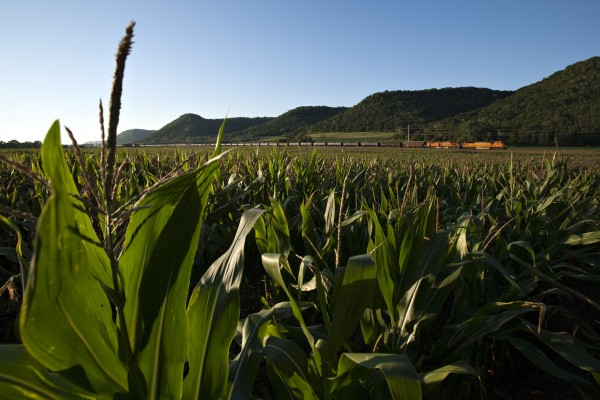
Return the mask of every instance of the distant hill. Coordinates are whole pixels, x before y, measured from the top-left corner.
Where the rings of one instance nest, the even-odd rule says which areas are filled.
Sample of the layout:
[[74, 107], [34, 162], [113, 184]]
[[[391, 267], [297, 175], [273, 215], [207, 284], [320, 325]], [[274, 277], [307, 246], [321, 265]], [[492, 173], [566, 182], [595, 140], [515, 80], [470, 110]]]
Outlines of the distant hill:
[[122, 132], [117, 135], [117, 144], [120, 145], [139, 142], [149, 137], [156, 132], [156, 130], [136, 129], [131, 129]]
[[[188, 113], [181, 116], [175, 120], [162, 127], [151, 136], [141, 142], [145, 144], [193, 143], [214, 142], [224, 119], [207, 119], [195, 114]], [[224, 137], [227, 138], [233, 132], [239, 132], [256, 125], [264, 123], [272, 119], [268, 117], [242, 118], [228, 118], [225, 126]]]
[[[444, 139], [461, 140], [484, 139], [502, 139], [510, 144], [565, 145], [600, 145], [600, 57], [594, 57], [572, 65], [538, 82], [514, 91], [501, 91], [484, 88], [467, 87], [419, 90], [415, 91], [386, 91], [370, 95], [351, 108], [337, 107], [297, 107], [277, 117], [228, 118], [225, 130], [225, 140], [237, 140], [241, 141], [279, 139], [301, 140], [307, 134], [324, 133], [369, 132], [391, 131], [397, 139], [404, 140], [409, 125], [412, 139]], [[144, 139], [121, 139], [120, 143], [135, 142], [144, 144], [213, 142], [222, 123], [222, 119], [206, 119], [194, 114], [184, 114]]]
[[[136, 143], [141, 141], [151, 136], [157, 130], [135, 129], [129, 129], [117, 134], [117, 145], [123, 145]], [[92, 147], [101, 146], [102, 141], [89, 141], [82, 144], [82, 146], [90, 146]]]
[[433, 89], [413, 91], [388, 91], [372, 94], [353, 107], [327, 120], [310, 127], [309, 132], [313, 133], [322, 132], [361, 132], [394, 130], [400, 128], [404, 128], [408, 125], [419, 125], [487, 106], [500, 99], [506, 98], [514, 92], [508, 91], [499, 91], [483, 88], [465, 87], [463, 88], [455, 88]]
[[269, 137], [290, 138], [304, 131], [309, 127], [317, 123], [328, 119], [348, 109], [347, 107], [308, 106], [302, 106], [289, 111], [265, 123], [248, 128], [236, 135], [245, 140]]
[[429, 124], [428, 128], [435, 132], [457, 132], [468, 137], [480, 137], [491, 132], [496, 135], [499, 131], [500, 137], [512, 144], [561, 145], [600, 145], [600, 57], [594, 57], [572, 65], [538, 82], [520, 89], [510, 96], [500, 100], [483, 109], [462, 114]]

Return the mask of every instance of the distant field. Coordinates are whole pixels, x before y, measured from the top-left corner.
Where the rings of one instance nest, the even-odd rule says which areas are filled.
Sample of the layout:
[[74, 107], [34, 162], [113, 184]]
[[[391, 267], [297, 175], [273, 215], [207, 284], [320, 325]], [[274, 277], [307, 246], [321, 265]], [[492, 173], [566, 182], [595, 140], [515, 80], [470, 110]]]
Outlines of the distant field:
[[[506, 150], [469, 150], [435, 149], [390, 147], [326, 146], [304, 146], [280, 144], [277, 148], [282, 152], [286, 151], [293, 154], [310, 154], [315, 150], [318, 155], [355, 155], [363, 157], [373, 156], [386, 158], [427, 159], [435, 157], [441, 160], [480, 160], [484, 163], [494, 160], [510, 160], [511, 156], [515, 159], [542, 159], [552, 157], [556, 155], [568, 159], [570, 166], [582, 166], [588, 168], [595, 166], [600, 168], [600, 147], [510, 147]], [[177, 149], [205, 153], [211, 153], [214, 147], [204, 146], [187, 145], [183, 146], [157, 146], [121, 149], [129, 153], [157, 153], [172, 152]], [[261, 154], [272, 152], [274, 146], [259, 146], [255, 145], [243, 147], [227, 147], [223, 149], [238, 153], [251, 152], [258, 150]], [[87, 151], [95, 151], [93, 148]]]

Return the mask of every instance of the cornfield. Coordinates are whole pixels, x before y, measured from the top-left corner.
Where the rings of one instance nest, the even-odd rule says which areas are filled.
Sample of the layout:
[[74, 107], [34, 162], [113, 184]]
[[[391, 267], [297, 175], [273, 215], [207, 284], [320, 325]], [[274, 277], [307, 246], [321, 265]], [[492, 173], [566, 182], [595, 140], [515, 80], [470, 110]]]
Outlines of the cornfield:
[[221, 152], [219, 144], [212, 154], [180, 149], [115, 149], [116, 124], [102, 150], [62, 149], [58, 121], [50, 129], [40, 152], [3, 152], [0, 165], [0, 285], [0, 398], [88, 399], [93, 398], [290, 398], [454, 399], [459, 398], [600, 398], [600, 262], [600, 174], [595, 156], [584, 163], [556, 154], [445, 153], [426, 151], [391, 154], [298, 152], [288, 149]]

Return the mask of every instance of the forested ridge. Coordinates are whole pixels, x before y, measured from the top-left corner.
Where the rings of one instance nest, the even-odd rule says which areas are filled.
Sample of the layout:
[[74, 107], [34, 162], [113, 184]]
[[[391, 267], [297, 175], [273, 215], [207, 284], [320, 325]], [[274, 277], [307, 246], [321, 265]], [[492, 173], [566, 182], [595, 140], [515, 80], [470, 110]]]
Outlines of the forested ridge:
[[289, 111], [263, 124], [250, 127], [236, 135], [241, 139], [267, 137], [278, 137], [290, 138], [296, 135], [303, 133], [312, 126], [322, 121], [328, 120], [348, 109], [347, 107], [306, 106], [302, 106]]
[[[309, 135], [317, 133], [360, 132], [390, 132], [391, 140], [405, 140], [410, 130], [411, 139], [420, 140], [442, 139], [451, 140], [501, 139], [511, 145], [554, 145], [569, 146], [600, 145], [600, 57], [595, 57], [576, 63], [541, 80], [513, 92], [471, 87], [432, 89], [409, 91], [387, 91], [371, 94], [353, 107], [301, 106], [276, 117], [228, 118], [223, 139], [230, 141], [273, 140], [306, 140]], [[213, 141], [223, 119], [207, 119], [191, 113], [185, 114], [161, 128], [149, 137], [137, 142], [146, 144], [175, 143], [200, 143]]]
[[156, 130], [136, 129], [131, 129], [120, 133], [117, 137], [117, 144], [121, 144], [121, 145], [138, 142], [150, 137], [156, 132]]
[[586, 61], [573, 64], [562, 71], [557, 72], [537, 83], [519, 89], [514, 94], [496, 102], [485, 108], [430, 123], [425, 128], [432, 132], [456, 132], [462, 136], [478, 136], [490, 132], [494, 132], [512, 144], [559, 145], [600, 145], [600, 57], [594, 57]]
[[313, 126], [308, 131], [313, 132], [362, 132], [394, 130], [411, 124], [415, 125], [437, 120], [489, 105], [498, 100], [508, 96], [513, 93], [509, 91], [497, 91], [481, 88], [465, 87], [463, 88], [455, 88], [433, 89], [413, 91], [388, 91], [372, 94], [353, 107], [334, 117]]
[[[179, 143], [198, 143], [210, 141], [214, 141], [217, 133], [223, 121], [222, 119], [207, 119], [195, 114], [189, 113], [181, 116], [160, 129], [147, 139], [141, 141], [142, 144]], [[227, 119], [224, 135], [227, 136], [234, 132], [239, 132], [252, 126], [261, 124], [269, 121], [273, 118], [265, 117], [257, 117], [253, 118], [239, 117]]]

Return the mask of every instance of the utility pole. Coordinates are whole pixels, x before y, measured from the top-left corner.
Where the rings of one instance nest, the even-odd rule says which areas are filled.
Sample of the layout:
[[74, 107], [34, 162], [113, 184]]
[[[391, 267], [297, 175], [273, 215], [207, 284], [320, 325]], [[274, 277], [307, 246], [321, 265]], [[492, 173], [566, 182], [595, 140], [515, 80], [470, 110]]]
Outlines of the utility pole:
[[407, 128], [408, 136], [407, 142], [408, 141], [410, 144], [410, 126], [409, 124]]

